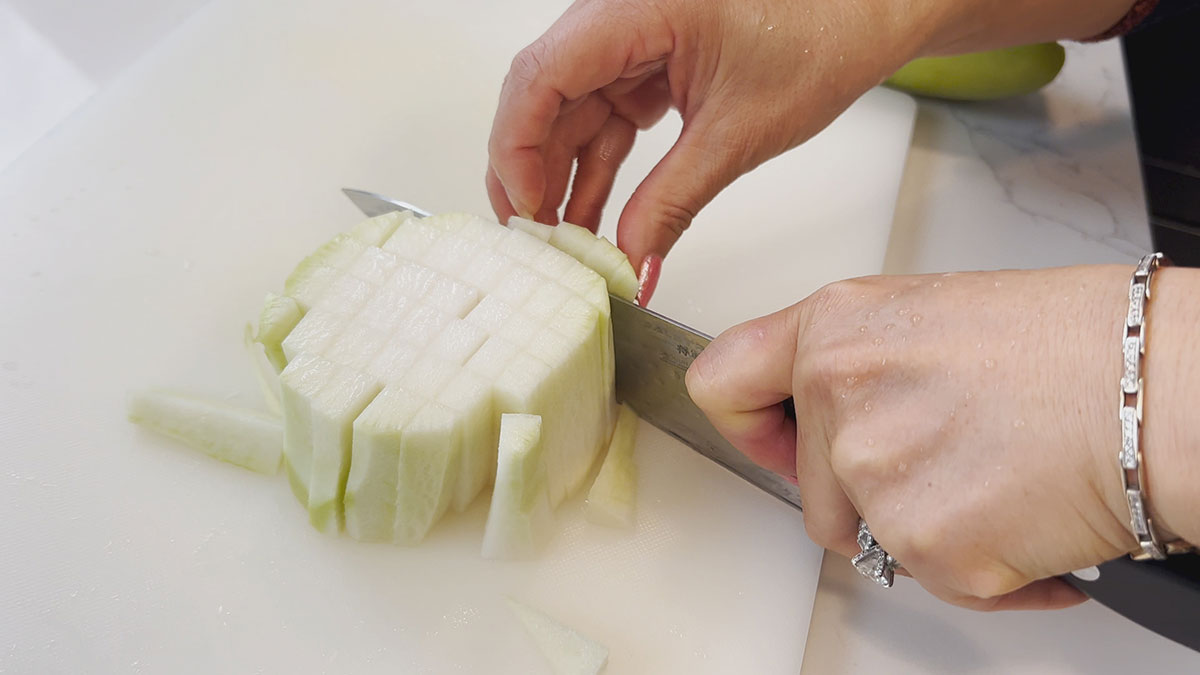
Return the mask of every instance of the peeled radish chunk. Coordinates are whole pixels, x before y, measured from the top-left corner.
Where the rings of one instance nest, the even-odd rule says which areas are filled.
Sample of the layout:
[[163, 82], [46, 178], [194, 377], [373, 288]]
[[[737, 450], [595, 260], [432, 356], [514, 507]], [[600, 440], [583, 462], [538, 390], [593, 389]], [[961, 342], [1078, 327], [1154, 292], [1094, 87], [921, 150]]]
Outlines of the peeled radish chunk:
[[607, 664], [609, 650], [601, 644], [539, 611], [509, 598], [508, 604], [549, 664], [555, 675], [596, 675], [602, 672]]
[[563, 222], [553, 228], [553, 232], [548, 240], [550, 244], [570, 254], [605, 278], [610, 292], [630, 301], [636, 296], [638, 289], [637, 276], [625, 254], [605, 238], [596, 236], [586, 229], [567, 222]]
[[483, 556], [487, 558], [515, 559], [532, 557], [549, 534], [553, 519], [548, 489], [547, 472], [542, 434], [542, 418], [536, 415], [518, 414], [505, 414], [501, 417], [496, 478], [483, 543]]
[[[408, 544], [419, 542], [449, 509], [465, 510], [492, 481], [510, 481], [493, 493], [493, 510], [501, 503], [489, 549], [502, 556], [532, 550], [553, 507], [581, 487], [598, 454], [608, 445], [616, 418], [608, 278], [627, 286], [633, 270], [618, 249], [581, 228], [517, 224], [513, 229], [469, 214], [454, 213], [418, 218], [408, 213], [376, 217], [329, 241], [300, 263], [288, 278], [283, 294], [268, 296], [256, 335], [277, 369], [284, 420], [284, 463], [294, 492], [320, 531], [344, 529], [354, 538]], [[500, 419], [508, 413], [540, 418], [537, 448], [504, 452]], [[538, 497], [522, 498], [515, 512], [509, 500], [514, 489], [534, 490]], [[567, 242], [568, 253], [555, 247], [555, 236]]]
[[612, 439], [600, 470], [587, 496], [587, 519], [598, 524], [615, 527], [628, 527], [633, 525], [636, 502], [636, 486], [637, 474], [632, 455], [638, 424], [638, 418], [631, 408], [621, 405]]
[[189, 395], [160, 391], [148, 391], [135, 394], [130, 401], [128, 415], [131, 421], [152, 431], [172, 438], [218, 459], [264, 474], [273, 474], [278, 471], [282, 450], [284, 433], [282, 421], [275, 416]]

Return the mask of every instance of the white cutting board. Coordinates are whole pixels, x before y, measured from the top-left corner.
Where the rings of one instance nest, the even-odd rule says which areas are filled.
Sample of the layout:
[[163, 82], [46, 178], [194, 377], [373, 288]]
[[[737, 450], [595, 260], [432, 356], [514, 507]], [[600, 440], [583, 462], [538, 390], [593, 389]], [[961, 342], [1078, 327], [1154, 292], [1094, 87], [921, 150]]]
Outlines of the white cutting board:
[[[821, 553], [806, 540], [800, 515], [644, 424], [639, 433], [639, 521], [634, 533], [607, 531], [583, 522], [578, 499], [559, 510], [564, 529], [538, 562], [487, 563], [477, 556], [486, 502], [447, 520], [418, 549], [366, 544], [314, 532], [282, 480], [250, 474], [142, 434], [124, 422], [124, 395], [132, 388], [168, 384], [257, 405], [257, 390], [241, 345], [241, 327], [297, 259], [358, 216], [336, 189], [344, 185], [375, 189], [439, 210], [488, 211], [482, 185], [487, 134], [501, 78], [512, 55], [562, 9], [551, 1], [513, 6], [479, 0], [438, 3], [227, 0], [206, 7], [0, 178], [0, 672], [131, 672], [535, 673], [547, 670], [501, 600], [507, 593], [562, 619], [611, 647], [610, 673], [798, 673]], [[819, 138], [738, 183], [709, 208], [669, 259], [655, 306], [709, 332], [789, 303], [829, 280], [880, 270], [914, 113], [911, 99], [880, 90], [870, 93]], [[618, 188], [617, 203], [668, 145], [676, 123], [644, 136]]]

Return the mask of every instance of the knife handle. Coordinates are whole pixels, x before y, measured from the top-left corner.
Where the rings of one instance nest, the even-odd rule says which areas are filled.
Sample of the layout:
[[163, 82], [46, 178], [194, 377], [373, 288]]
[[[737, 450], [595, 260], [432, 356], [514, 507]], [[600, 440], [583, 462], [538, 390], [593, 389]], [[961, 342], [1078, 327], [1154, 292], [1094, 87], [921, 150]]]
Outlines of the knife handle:
[[1099, 576], [1090, 581], [1073, 574], [1064, 575], [1064, 580], [1104, 605], [1131, 620], [1165, 637], [1200, 652], [1200, 554], [1170, 556], [1167, 560], [1138, 562], [1124, 556], [1098, 566]]

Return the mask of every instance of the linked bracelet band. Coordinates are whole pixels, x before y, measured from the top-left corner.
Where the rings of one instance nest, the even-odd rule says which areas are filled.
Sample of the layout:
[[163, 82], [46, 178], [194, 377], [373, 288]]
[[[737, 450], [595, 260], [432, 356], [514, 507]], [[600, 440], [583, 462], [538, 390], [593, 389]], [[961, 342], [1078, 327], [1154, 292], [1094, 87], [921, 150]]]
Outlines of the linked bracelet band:
[[1143, 365], [1146, 347], [1147, 325], [1147, 305], [1151, 295], [1151, 280], [1158, 267], [1170, 264], [1162, 253], [1154, 253], [1141, 258], [1131, 279], [1129, 293], [1129, 305], [1124, 325], [1122, 345], [1123, 367], [1120, 414], [1122, 441], [1118, 458], [1121, 470], [1122, 481], [1129, 509], [1131, 527], [1141, 549], [1130, 555], [1134, 560], [1165, 559], [1168, 553], [1187, 552], [1191, 547], [1183, 542], [1160, 543], [1149, 514], [1141, 440], [1142, 415], [1144, 398]]

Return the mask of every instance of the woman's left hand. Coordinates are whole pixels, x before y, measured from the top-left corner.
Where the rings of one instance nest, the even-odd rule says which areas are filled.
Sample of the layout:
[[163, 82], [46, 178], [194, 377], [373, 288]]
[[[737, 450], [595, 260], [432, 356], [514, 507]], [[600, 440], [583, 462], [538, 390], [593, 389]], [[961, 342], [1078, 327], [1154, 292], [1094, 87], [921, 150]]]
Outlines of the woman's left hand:
[[[733, 444], [764, 466], [796, 478], [803, 498], [805, 527], [814, 542], [849, 556], [859, 551], [855, 538], [860, 513], [880, 542], [924, 588], [950, 603], [980, 609], [1054, 608], [1081, 602], [1084, 596], [1054, 576], [1116, 557], [1133, 549], [1115, 458], [1120, 441], [1116, 395], [1121, 366], [1118, 347], [1131, 267], [1098, 266], [1044, 270], [860, 279], [831, 284], [799, 304], [726, 331], [701, 354], [688, 373], [688, 388], [694, 400]], [[795, 395], [796, 421], [786, 418], [780, 402]]]

